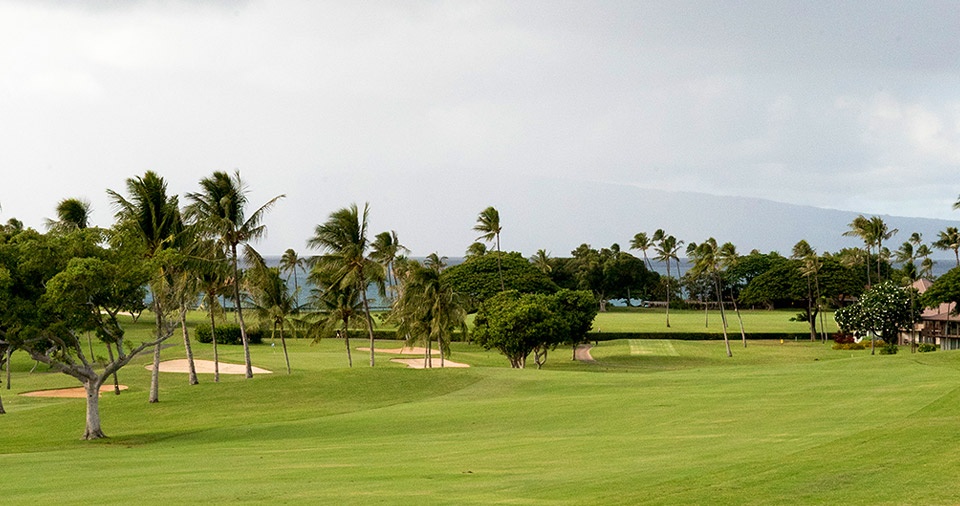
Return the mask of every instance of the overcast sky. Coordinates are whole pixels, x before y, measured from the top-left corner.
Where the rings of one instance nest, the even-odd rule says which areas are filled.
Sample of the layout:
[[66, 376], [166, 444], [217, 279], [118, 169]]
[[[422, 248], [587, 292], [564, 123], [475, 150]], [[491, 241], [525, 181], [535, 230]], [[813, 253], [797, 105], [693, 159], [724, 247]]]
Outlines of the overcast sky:
[[[497, 185], [520, 185], [543, 178], [765, 198], [790, 203], [893, 215], [958, 219], [951, 207], [960, 190], [960, 3], [945, 2], [797, 2], [491, 1], [466, 2], [176, 1], [0, 1], [0, 221], [13, 216], [40, 230], [60, 198], [79, 197], [91, 200], [97, 225], [110, 225], [113, 213], [105, 189], [123, 191], [125, 179], [153, 169], [165, 177], [176, 194], [197, 190], [197, 181], [215, 170], [240, 170], [257, 205], [282, 192], [288, 195], [265, 220], [271, 232], [259, 248], [267, 254], [303, 248], [314, 226], [339, 207], [370, 201], [373, 232], [394, 228], [413, 253], [459, 255], [477, 234], [471, 231], [477, 213], [487, 205], [520, 210], [524, 203], [498, 201]], [[516, 234], [511, 247], [530, 255], [539, 245], [525, 244]], [[625, 223], [623, 243], [635, 232], [657, 226]], [[505, 234], [524, 217], [503, 216]], [[554, 223], [524, 223], [526, 227], [558, 226]]]

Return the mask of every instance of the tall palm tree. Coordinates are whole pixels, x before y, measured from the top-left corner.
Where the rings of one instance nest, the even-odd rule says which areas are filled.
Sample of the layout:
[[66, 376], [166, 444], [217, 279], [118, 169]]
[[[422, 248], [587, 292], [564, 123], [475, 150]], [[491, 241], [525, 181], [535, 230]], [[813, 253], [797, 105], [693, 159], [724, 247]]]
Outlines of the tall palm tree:
[[645, 264], [649, 270], [652, 270], [652, 265], [647, 255], [648, 250], [654, 247], [654, 241], [644, 232], [636, 233], [630, 244], [630, 249], [643, 251], [642, 252]]
[[[739, 257], [734, 244], [730, 242], [727, 242], [722, 245], [717, 253], [718, 264], [721, 270], [725, 271], [736, 266], [739, 261]], [[747, 344], [745, 336], [745, 331], [741, 314], [737, 302], [737, 298], [731, 290], [731, 298], [735, 312], [737, 316], [741, 333], [743, 347], [746, 348]]]
[[955, 254], [957, 265], [957, 267], [960, 267], [960, 230], [956, 227], [948, 227], [943, 231], [939, 231], [938, 238], [933, 244], [935, 248], [943, 250], [952, 250]]
[[369, 205], [365, 203], [362, 214], [354, 203], [349, 207], [333, 212], [325, 223], [316, 226], [314, 236], [308, 240], [308, 245], [325, 253], [317, 257], [313, 269], [319, 271], [329, 280], [331, 285], [352, 285], [359, 291], [363, 305], [370, 341], [370, 367], [375, 366], [373, 325], [366, 290], [370, 283], [375, 283], [381, 294], [385, 293], [384, 281], [385, 275], [383, 267], [367, 255], [370, 245], [367, 234]]
[[866, 261], [867, 285], [871, 286], [871, 268], [870, 264], [871, 250], [876, 241], [875, 230], [870, 220], [862, 215], [858, 215], [848, 226], [848, 230], [841, 235], [845, 236], [858, 237], [864, 242], [864, 250], [866, 254]]
[[153, 171], [147, 171], [143, 176], [126, 179], [127, 198], [111, 189], [107, 191], [116, 209], [117, 229], [116, 237], [130, 237], [140, 245], [145, 259], [152, 260], [164, 256], [152, 277], [151, 286], [153, 310], [155, 314], [157, 343], [154, 350], [149, 402], [158, 403], [159, 366], [162, 341], [171, 335], [174, 329], [166, 322], [166, 313], [173, 310], [173, 296], [168, 277], [169, 271], [166, 252], [177, 250], [184, 230], [177, 196], [167, 196], [167, 182]]
[[291, 248], [286, 250], [280, 259], [279, 268], [282, 273], [288, 273], [288, 280], [290, 275], [292, 275], [294, 280], [294, 289], [295, 293], [299, 293], [298, 274], [297, 276], [298, 271], [305, 271], [306, 259], [299, 257], [297, 253], [294, 249]]
[[[808, 310], [808, 314], [813, 319], [810, 321], [811, 341], [816, 341], [817, 337], [816, 324], [813, 308], [814, 295], [816, 298], [816, 315], [822, 315], [822, 309], [820, 305], [821, 298], [819, 288], [819, 270], [821, 266], [821, 262], [816, 252], [809, 244], [806, 240], [802, 240], [795, 244], [792, 250], [792, 258], [801, 261], [800, 273], [807, 280], [808, 292], [807, 304]], [[821, 330], [823, 333], [823, 322], [821, 318]]]
[[319, 342], [321, 338], [331, 334], [341, 335], [344, 340], [349, 367], [353, 367], [350, 343], [350, 326], [365, 328], [367, 323], [359, 290], [352, 284], [344, 285], [330, 282], [325, 279], [326, 274], [320, 271], [312, 270], [309, 277], [311, 281], [317, 288], [312, 289], [308, 304], [316, 310], [303, 317], [308, 337], [312, 337], [314, 342]]
[[692, 243], [686, 250], [689, 256], [694, 259], [693, 275], [707, 275], [713, 280], [716, 292], [717, 300], [720, 309], [722, 324], [722, 328], [727, 356], [732, 358], [732, 352], [729, 341], [727, 330], [727, 322], [725, 315], [719, 271], [719, 253], [716, 239], [711, 237], [699, 245]]
[[395, 299], [398, 295], [399, 285], [394, 263], [397, 257], [405, 253], [409, 253], [409, 250], [399, 242], [396, 232], [392, 230], [388, 232], [382, 232], [376, 235], [371, 245], [372, 249], [371, 258], [380, 263], [384, 268], [386, 276], [386, 284], [389, 288], [391, 293], [391, 299]]
[[870, 225], [872, 230], [872, 234], [875, 239], [878, 253], [877, 266], [877, 275], [878, 283], [881, 279], [881, 264], [885, 256], [889, 258], [889, 251], [883, 248], [883, 241], [888, 240], [898, 233], [899, 229], [889, 229], [887, 225], [880, 216], [872, 216], [870, 219]]
[[501, 291], [505, 291], [505, 285], [502, 274], [501, 262], [500, 235], [502, 228], [500, 222], [499, 212], [494, 207], [490, 206], [479, 213], [477, 220], [477, 224], [474, 226], [474, 230], [482, 234], [476, 240], [483, 240], [487, 242], [495, 241], [496, 249], [498, 254], [497, 257], [498, 273], [500, 278]]
[[278, 195], [247, 216], [248, 188], [241, 178], [239, 170], [232, 175], [217, 170], [211, 176], [200, 180], [201, 191], [186, 194], [191, 203], [186, 209], [188, 217], [209, 237], [217, 238], [225, 247], [232, 265], [233, 284], [237, 315], [240, 325], [247, 379], [253, 377], [249, 345], [243, 317], [240, 290], [240, 276], [238, 246], [260, 238], [266, 233], [266, 228], [262, 221], [265, 215], [284, 195]]
[[88, 228], [90, 225], [91, 205], [88, 200], [75, 198], [67, 198], [60, 201], [57, 205], [56, 210], [57, 220], [45, 219], [47, 229], [53, 231], [69, 231]]
[[195, 253], [204, 260], [198, 263], [193, 270], [203, 294], [203, 302], [206, 307], [210, 321], [211, 336], [214, 356], [214, 382], [219, 382], [219, 358], [216, 328], [216, 321], [218, 316], [222, 317], [223, 311], [219, 298], [226, 290], [232, 286], [230, 275], [230, 264], [221, 244], [213, 239], [199, 240]]
[[918, 276], [928, 278], [932, 277], [934, 262], [930, 257], [932, 252], [927, 244], [922, 244], [917, 248], [916, 255], [921, 261], [920, 268], [918, 272]]
[[654, 248], [656, 255], [654, 259], [665, 263], [667, 272], [666, 279], [666, 327], [670, 327], [669, 315], [670, 297], [670, 293], [671, 289], [670, 284], [671, 280], [670, 261], [678, 258], [677, 254], [684, 241], [678, 241], [674, 236], [665, 234], [662, 229], [658, 229], [654, 234], [654, 240], [658, 242]]
[[466, 334], [466, 312], [459, 295], [441, 274], [444, 264], [435, 252], [423, 266], [414, 264], [409, 275], [406, 279], [402, 297], [398, 300], [390, 319], [398, 323], [398, 331], [406, 335], [411, 343], [422, 342], [425, 349], [425, 367], [432, 367], [432, 342], [436, 340], [440, 352], [442, 368], [445, 355], [449, 355], [449, 344], [453, 333], [456, 329]]

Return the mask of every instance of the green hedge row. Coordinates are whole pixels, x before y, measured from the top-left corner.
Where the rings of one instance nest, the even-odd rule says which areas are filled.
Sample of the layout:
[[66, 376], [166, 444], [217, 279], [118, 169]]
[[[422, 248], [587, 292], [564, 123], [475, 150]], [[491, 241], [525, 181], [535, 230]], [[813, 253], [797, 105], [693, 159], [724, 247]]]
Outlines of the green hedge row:
[[[231, 324], [216, 325], [217, 344], [238, 345], [242, 344], [241, 331], [239, 325]], [[202, 343], [212, 343], [212, 338], [210, 325], [206, 324], [199, 324], [195, 330], [195, 336], [198, 341]], [[263, 331], [259, 328], [255, 327], [251, 327], [246, 329], [247, 336], [250, 344], [261, 344], [263, 337]]]
[[[676, 333], [670, 332], [655, 333], [645, 332], [591, 332], [587, 334], [587, 341], [604, 341], [628, 339], [686, 340], [691, 341], [714, 340], [723, 340], [723, 334], [699, 332]], [[752, 340], [799, 340], [803, 341], [811, 339], [809, 333], [802, 334], [792, 333], [747, 333], [747, 339]], [[727, 334], [730, 340], [741, 340], [740, 332], [732, 332]]]

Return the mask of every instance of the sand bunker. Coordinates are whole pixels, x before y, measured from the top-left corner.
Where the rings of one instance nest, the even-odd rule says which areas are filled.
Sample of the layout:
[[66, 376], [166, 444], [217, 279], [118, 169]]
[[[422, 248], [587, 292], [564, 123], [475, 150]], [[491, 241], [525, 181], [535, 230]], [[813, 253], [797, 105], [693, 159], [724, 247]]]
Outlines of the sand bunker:
[[[427, 367], [425, 358], [419, 358], [403, 359], [395, 358], [390, 361], [393, 362], [402, 363], [411, 368], [423, 369]], [[444, 360], [443, 365], [444, 368], [456, 368], [471, 367], [467, 364], [455, 362], [448, 360]], [[441, 361], [437, 358], [433, 358], [433, 368], [441, 368]]]
[[[188, 359], [178, 359], [160, 362], [160, 372], [189, 373]], [[246, 370], [244, 364], [238, 364], [219, 362], [219, 374], [245, 374]], [[209, 360], [200, 360], [194, 359], [194, 365], [197, 373], [214, 373], [214, 362]], [[252, 367], [253, 372], [259, 374], [268, 374], [273, 372], [271, 371], [256, 367]], [[149, 364], [144, 367], [149, 370], [153, 370], [153, 365]]]
[[[384, 353], [404, 355], [416, 355], [423, 356], [426, 352], [426, 348], [420, 347], [403, 347], [401, 348], [376, 348], [374, 352], [380, 353]], [[356, 349], [359, 351], [370, 351], [370, 347], [361, 347]], [[439, 351], [430, 349], [432, 355], [439, 355]]]
[[[33, 391], [21, 393], [22, 396], [35, 397], [75, 398], [86, 398], [86, 390], [82, 387], [69, 388], [48, 390]], [[102, 385], [99, 390], [101, 396], [105, 393], [112, 393], [114, 390], [114, 385]], [[118, 385], [121, 391], [129, 389], [126, 385]]]

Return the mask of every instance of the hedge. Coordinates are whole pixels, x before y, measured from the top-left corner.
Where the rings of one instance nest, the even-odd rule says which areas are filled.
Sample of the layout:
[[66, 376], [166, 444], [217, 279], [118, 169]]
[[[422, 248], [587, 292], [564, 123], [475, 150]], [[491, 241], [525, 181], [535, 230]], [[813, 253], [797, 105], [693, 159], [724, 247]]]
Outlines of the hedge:
[[[224, 324], [216, 326], [217, 344], [234, 345], [238, 345], [242, 344], [241, 330], [239, 325], [231, 324]], [[210, 325], [206, 324], [199, 324], [195, 330], [195, 336], [197, 340], [202, 343], [212, 343]], [[247, 337], [250, 344], [261, 344], [263, 337], [263, 332], [260, 328], [254, 327], [246, 328]]]
[[[586, 337], [586, 341], [605, 341], [629, 339], [681, 340], [691, 341], [722, 340], [724, 334], [698, 332], [605, 332], [589, 332]], [[809, 340], [809, 333], [746, 333], [747, 338], [751, 340]], [[741, 340], [740, 332], [732, 332], [727, 335], [729, 340]]]

